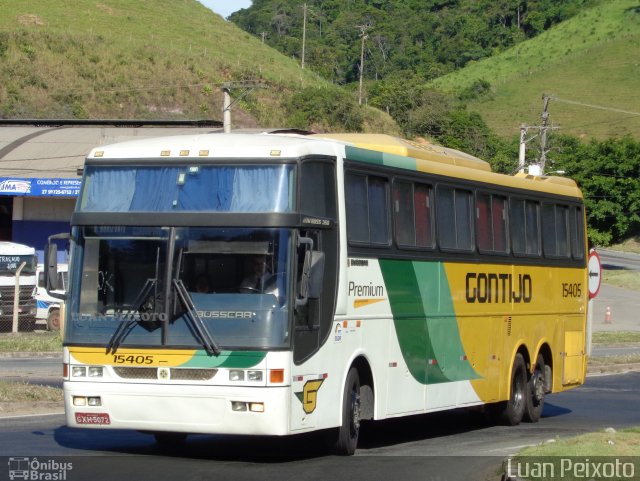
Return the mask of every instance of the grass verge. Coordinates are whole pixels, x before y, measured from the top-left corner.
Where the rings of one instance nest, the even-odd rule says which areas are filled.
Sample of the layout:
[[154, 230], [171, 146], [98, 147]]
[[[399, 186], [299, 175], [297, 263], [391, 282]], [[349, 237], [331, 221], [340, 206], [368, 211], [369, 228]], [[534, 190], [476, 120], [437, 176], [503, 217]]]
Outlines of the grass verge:
[[608, 270], [604, 269], [602, 277], [602, 282], [613, 286], [636, 290], [640, 290], [640, 271], [622, 270]]
[[44, 332], [20, 333], [9, 333], [0, 335], [0, 352], [60, 352], [62, 349], [62, 343], [59, 332]]
[[607, 247], [610, 249], [622, 252], [628, 252], [640, 254], [640, 236], [636, 236], [626, 240], [619, 244], [614, 245]]
[[596, 368], [600, 367], [620, 365], [629, 364], [635, 364], [640, 363], [640, 354], [632, 354], [628, 355], [617, 355], [613, 356], [593, 357], [589, 357], [588, 362], [589, 368]]
[[523, 449], [506, 464], [505, 469], [508, 475], [518, 479], [548, 481], [560, 479], [567, 480], [587, 479], [591, 480], [638, 479], [635, 475], [640, 470], [640, 428], [636, 427], [617, 431], [611, 428], [602, 431], [565, 439], [554, 439], [541, 444]]
[[592, 341], [595, 344], [605, 344], [603, 345], [613, 344], [640, 343], [640, 332], [628, 331], [605, 331], [601, 332], [593, 332]]
[[59, 402], [63, 400], [63, 393], [62, 389], [48, 386], [34, 385], [23, 382], [0, 381], [0, 403], [46, 402]]

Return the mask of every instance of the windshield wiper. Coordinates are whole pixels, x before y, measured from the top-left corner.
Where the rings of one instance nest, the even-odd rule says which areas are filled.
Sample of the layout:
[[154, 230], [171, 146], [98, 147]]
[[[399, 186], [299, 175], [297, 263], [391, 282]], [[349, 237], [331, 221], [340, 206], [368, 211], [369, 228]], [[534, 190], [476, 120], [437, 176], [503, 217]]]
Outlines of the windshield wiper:
[[144, 322], [139, 319], [135, 319], [135, 316], [140, 313], [143, 306], [147, 301], [158, 280], [149, 278], [146, 281], [134, 302], [131, 309], [125, 314], [122, 321], [110, 339], [106, 347], [106, 354], [115, 354], [118, 348], [122, 342], [138, 322]]
[[193, 329], [199, 338], [201, 344], [209, 355], [219, 355], [221, 351], [219, 346], [212, 334], [209, 331], [204, 322], [198, 313], [191, 297], [181, 279], [173, 279], [173, 284], [177, 294], [186, 310], [187, 316], [191, 323]]

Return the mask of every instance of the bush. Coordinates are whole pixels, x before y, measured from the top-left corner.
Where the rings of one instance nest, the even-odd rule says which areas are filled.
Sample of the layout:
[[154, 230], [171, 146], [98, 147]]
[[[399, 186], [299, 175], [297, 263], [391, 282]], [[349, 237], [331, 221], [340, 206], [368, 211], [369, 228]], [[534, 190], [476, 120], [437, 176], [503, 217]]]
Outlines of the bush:
[[364, 115], [359, 105], [347, 94], [336, 90], [319, 87], [309, 87], [299, 91], [291, 96], [284, 104], [285, 110], [288, 117], [288, 124], [293, 127], [302, 129], [341, 130], [348, 132], [357, 132], [362, 131], [364, 123]]

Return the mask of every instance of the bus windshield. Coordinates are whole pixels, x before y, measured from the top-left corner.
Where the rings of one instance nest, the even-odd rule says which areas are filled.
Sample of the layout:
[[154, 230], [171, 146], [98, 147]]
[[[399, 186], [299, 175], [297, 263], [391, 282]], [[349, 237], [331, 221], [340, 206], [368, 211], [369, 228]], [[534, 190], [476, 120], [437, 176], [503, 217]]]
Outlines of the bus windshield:
[[203, 347], [202, 330], [222, 349], [269, 349], [286, 347], [289, 342], [288, 321], [289, 317], [288, 276], [290, 265], [291, 230], [285, 229], [224, 228], [171, 228], [116, 226], [79, 228], [74, 255], [80, 260], [71, 299], [72, 315], [66, 327], [66, 340], [70, 342], [103, 345], [115, 351], [120, 346], [142, 346]]
[[83, 212], [165, 212], [188, 211], [227, 212], [273, 212], [286, 213], [295, 211], [294, 165], [232, 165], [172, 166], [165, 167], [149, 166], [87, 166], [79, 208]]

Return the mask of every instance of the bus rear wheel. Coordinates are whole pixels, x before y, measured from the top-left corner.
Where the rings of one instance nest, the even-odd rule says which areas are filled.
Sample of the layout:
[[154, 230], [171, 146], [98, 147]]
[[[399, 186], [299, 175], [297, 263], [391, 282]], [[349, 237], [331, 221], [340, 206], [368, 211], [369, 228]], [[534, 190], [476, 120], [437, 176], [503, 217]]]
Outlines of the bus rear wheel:
[[524, 414], [526, 405], [527, 385], [527, 372], [525, 362], [523, 356], [519, 353], [517, 353], [514, 360], [511, 377], [510, 395], [508, 400], [502, 405], [501, 420], [504, 424], [512, 426], [518, 425], [522, 421]]
[[526, 402], [525, 407], [524, 418], [531, 422], [537, 422], [540, 418], [544, 407], [545, 393], [545, 365], [543, 356], [538, 354], [535, 366], [533, 372], [530, 376], [527, 385]]
[[59, 309], [51, 309], [48, 314], [47, 319], [47, 329], [50, 331], [58, 331], [60, 328], [60, 314]]
[[342, 411], [342, 424], [338, 431], [338, 438], [334, 448], [336, 454], [343, 455], [353, 455], [356, 450], [359, 436], [360, 426], [360, 383], [358, 370], [352, 366], [347, 376], [344, 388]]

